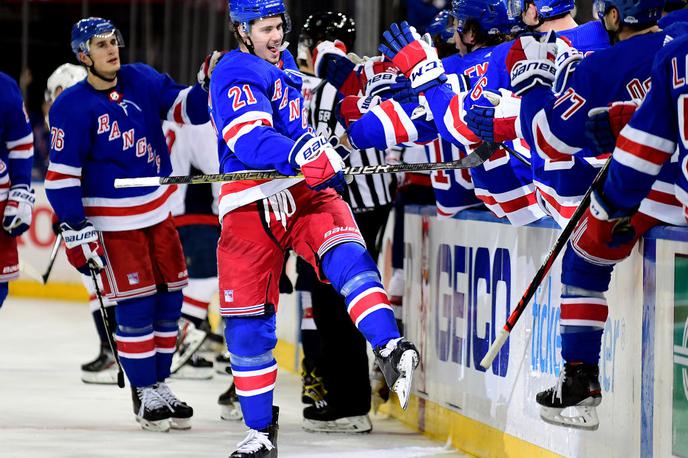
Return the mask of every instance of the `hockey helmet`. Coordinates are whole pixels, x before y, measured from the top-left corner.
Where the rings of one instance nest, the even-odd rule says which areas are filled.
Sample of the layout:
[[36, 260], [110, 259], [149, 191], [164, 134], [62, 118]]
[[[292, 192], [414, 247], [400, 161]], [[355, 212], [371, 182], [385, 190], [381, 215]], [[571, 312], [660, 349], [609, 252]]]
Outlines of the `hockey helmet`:
[[91, 39], [95, 37], [100, 38], [106, 38], [112, 36], [116, 38], [119, 47], [125, 47], [124, 40], [120, 32], [110, 20], [96, 17], [89, 17], [78, 21], [72, 28], [71, 37], [71, 47], [73, 52], [78, 56], [79, 52], [89, 53], [90, 49], [89, 45]]
[[457, 28], [460, 34], [469, 18], [475, 20], [488, 35], [495, 35], [499, 33], [506, 34], [518, 33], [525, 28], [521, 20], [520, 15], [512, 16], [508, 15], [507, 6], [504, 0], [452, 0], [452, 15], [457, 19]]
[[356, 29], [355, 20], [342, 13], [329, 11], [325, 12], [314, 13], [307, 18], [304, 24], [299, 37], [299, 45], [304, 45], [312, 52], [319, 41], [331, 41], [338, 40], [344, 43], [348, 51], [353, 49], [356, 37]]
[[291, 22], [289, 17], [283, 0], [229, 0], [229, 13], [231, 22], [243, 24], [246, 30], [249, 30], [251, 22], [264, 18], [278, 15], [282, 15], [284, 22], [284, 31], [286, 35], [291, 29]]
[[44, 93], [44, 97], [46, 102], [50, 103], [54, 102], [59, 87], [63, 90], [68, 88], [87, 77], [87, 71], [83, 66], [67, 63], [66, 63], [59, 66], [50, 76], [47, 81], [47, 86]]
[[454, 30], [451, 22], [452, 17], [449, 10], [443, 10], [436, 15], [432, 23], [428, 27], [426, 31], [433, 37], [438, 36], [440, 41], [445, 42], [449, 42], [453, 38]]
[[661, 18], [662, 12], [665, 5], [665, 0], [595, 0], [594, 7], [598, 18], [602, 19], [610, 8], [616, 8], [619, 12], [621, 23], [626, 25], [641, 26], [654, 24]]
[[532, 3], [536, 6], [539, 16], [542, 20], [546, 20], [552, 18], [571, 12], [575, 7], [575, 0], [507, 0], [507, 4], [508, 12], [511, 17], [520, 17], [525, 10], [528, 3]]

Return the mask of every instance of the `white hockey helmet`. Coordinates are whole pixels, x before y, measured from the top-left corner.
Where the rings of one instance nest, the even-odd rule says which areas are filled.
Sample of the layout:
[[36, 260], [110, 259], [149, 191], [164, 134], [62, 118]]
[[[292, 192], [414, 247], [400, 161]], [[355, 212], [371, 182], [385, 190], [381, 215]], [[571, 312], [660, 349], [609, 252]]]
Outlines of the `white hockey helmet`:
[[49, 103], [53, 103], [58, 94], [58, 90], [61, 91], [66, 89], [86, 78], [87, 72], [84, 66], [66, 63], [57, 68], [50, 76], [47, 81], [47, 86], [44, 95], [45, 101]]

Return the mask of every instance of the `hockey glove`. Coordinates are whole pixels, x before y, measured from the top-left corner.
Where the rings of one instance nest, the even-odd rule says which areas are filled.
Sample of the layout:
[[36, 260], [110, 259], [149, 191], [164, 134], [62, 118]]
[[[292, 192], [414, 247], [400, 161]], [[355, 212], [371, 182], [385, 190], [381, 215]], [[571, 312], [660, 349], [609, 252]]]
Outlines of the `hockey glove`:
[[390, 30], [384, 32], [383, 37], [386, 42], [380, 45], [378, 49], [393, 62], [406, 77], [410, 79], [412, 88], [416, 94], [418, 94], [447, 81], [442, 63], [438, 56], [436, 48], [432, 44], [432, 38], [427, 34], [422, 37], [405, 21], [399, 25], [394, 23], [390, 26]]
[[346, 148], [337, 149], [325, 138], [320, 136], [316, 137], [309, 133], [304, 133], [295, 143], [289, 155], [289, 163], [295, 171], [301, 171], [309, 188], [318, 191], [330, 187], [342, 192], [346, 183], [343, 173], [344, 163], [343, 158], [346, 153]]
[[34, 192], [28, 185], [17, 185], [10, 188], [8, 201], [5, 207], [3, 219], [3, 229], [11, 236], [15, 237], [20, 235], [26, 231], [31, 224], [33, 207], [35, 201]]
[[475, 105], [466, 113], [465, 118], [466, 123], [471, 130], [480, 138], [485, 141], [492, 142], [502, 142], [517, 139], [516, 124], [520, 109], [520, 100], [514, 97], [506, 90], [500, 90], [501, 95], [484, 91], [485, 98], [494, 106], [483, 106]]
[[89, 276], [91, 267], [97, 271], [101, 271], [106, 263], [104, 256], [104, 251], [100, 242], [99, 235], [93, 225], [88, 220], [84, 220], [74, 226], [66, 222], [61, 223], [60, 228], [65, 244], [68, 261], [80, 272]]
[[639, 105], [638, 101], [629, 101], [627, 102], [614, 102], [607, 107], [591, 109], [588, 113], [588, 118], [586, 122], [586, 134], [593, 143], [597, 151], [602, 154], [607, 153], [611, 153], [614, 151], [617, 139], [624, 126], [629, 122]]
[[335, 115], [339, 123], [346, 128], [359, 119], [372, 108], [380, 104], [382, 100], [377, 96], [362, 97], [354, 96], [347, 96], [340, 101], [335, 108]]
[[419, 104], [419, 95], [412, 89], [410, 80], [409, 80], [400, 73], [393, 84], [389, 88], [389, 90], [381, 95], [383, 101], [391, 98], [401, 104], [409, 104], [407, 103]]
[[212, 74], [217, 64], [228, 51], [219, 51], [215, 50], [206, 56], [198, 71], [197, 76], [197, 81], [206, 92], [209, 90], [210, 80]]
[[539, 38], [531, 34], [526, 34], [516, 38], [507, 55], [506, 66], [510, 74], [511, 84], [516, 95], [521, 95], [537, 85], [552, 88], [556, 72], [555, 62], [557, 51], [556, 34], [551, 31]]
[[361, 90], [361, 84], [358, 74], [355, 69], [356, 65], [346, 54], [346, 47], [340, 40], [333, 41], [324, 41], [319, 44], [313, 52], [314, 68], [316, 76], [325, 80], [336, 88], [342, 96], [353, 95], [358, 95]]
[[369, 59], [362, 64], [359, 69], [361, 84], [365, 96], [377, 95], [381, 96], [390, 90], [391, 85], [395, 83], [398, 76], [402, 76], [393, 63], [382, 56], [378, 56]]

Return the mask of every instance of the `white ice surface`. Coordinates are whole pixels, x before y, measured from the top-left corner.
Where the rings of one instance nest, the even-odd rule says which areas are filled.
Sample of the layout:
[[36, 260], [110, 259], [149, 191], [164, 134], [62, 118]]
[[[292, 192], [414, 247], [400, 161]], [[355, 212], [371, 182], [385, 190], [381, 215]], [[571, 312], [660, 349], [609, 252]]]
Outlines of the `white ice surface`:
[[[88, 308], [85, 303], [19, 299], [9, 298], [0, 311], [0, 457], [55, 457], [84, 458], [107, 457], [130, 458], [155, 457], [227, 457], [244, 435], [245, 427], [240, 423], [219, 420], [218, 395], [227, 389], [228, 378], [217, 375], [209, 381], [172, 381], [171, 386], [178, 396], [194, 407], [193, 428], [189, 431], [173, 431], [169, 433], [143, 432], [134, 420], [129, 388], [121, 390], [114, 386], [86, 385], [80, 381], [80, 364], [93, 358], [97, 352], [97, 339]], [[370, 435], [343, 435], [308, 433], [301, 429], [300, 380], [294, 375], [280, 370], [275, 402], [281, 407], [278, 443], [281, 457], [336, 458], [394, 458], [463, 456], [406, 428], [394, 419], [377, 416], [373, 418], [374, 430]]]

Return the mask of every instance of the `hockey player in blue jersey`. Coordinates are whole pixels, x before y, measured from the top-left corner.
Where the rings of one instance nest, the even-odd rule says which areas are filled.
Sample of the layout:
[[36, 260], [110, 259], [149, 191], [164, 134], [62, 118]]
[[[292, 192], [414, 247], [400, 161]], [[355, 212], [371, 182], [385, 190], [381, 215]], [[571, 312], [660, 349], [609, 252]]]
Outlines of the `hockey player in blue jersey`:
[[8, 282], [19, 277], [19, 265], [17, 249], [17, 237], [29, 229], [32, 221], [32, 213], [34, 201], [33, 191], [31, 187], [31, 170], [33, 162], [33, 135], [20, 90], [16, 82], [6, 74], [0, 72], [0, 213], [2, 217], [2, 230], [0, 230], [0, 309], [8, 294]]
[[688, 0], [667, 0], [665, 4], [664, 11], [662, 17], [658, 22], [659, 28], [665, 29], [672, 24], [679, 22], [688, 22], [688, 5]]
[[124, 43], [121, 34], [108, 19], [86, 18], [76, 23], [72, 29], [71, 48], [78, 60], [88, 71], [87, 78], [64, 91], [50, 109], [51, 137], [50, 165], [46, 179], [46, 194], [59, 219], [69, 262], [84, 275], [96, 271], [107, 297], [118, 302], [116, 340], [118, 354], [132, 388], [135, 417], [145, 430], [189, 429], [193, 410], [174, 395], [165, 382], [170, 373], [170, 366], [176, 343], [177, 327], [182, 301], [182, 289], [187, 283], [187, 272], [179, 239], [171, 217], [168, 199], [175, 188], [149, 187], [126, 190], [114, 188], [114, 179], [147, 175], [168, 175], [171, 170], [169, 155], [161, 127], [161, 119], [200, 124], [208, 121], [207, 94], [199, 84], [189, 87], [177, 85], [172, 79], [143, 64], [120, 65], [119, 49]]
[[326, 279], [344, 296], [349, 316], [370, 343], [389, 385], [398, 394], [403, 408], [407, 406], [413, 372], [419, 361], [418, 352], [411, 343], [400, 337], [391, 307], [375, 264], [368, 253], [350, 209], [333, 188], [344, 186], [342, 150], [324, 138], [313, 135], [308, 127], [301, 94], [301, 83], [293, 58], [285, 48], [284, 37], [289, 27], [288, 15], [282, 0], [232, 0], [229, 5], [231, 24], [240, 47], [229, 52], [217, 66], [210, 84], [211, 115], [217, 130], [221, 172], [255, 169], [275, 169], [288, 175], [303, 174], [303, 179], [231, 182], [223, 185], [220, 201], [221, 236], [218, 248], [220, 311], [225, 320], [226, 337], [237, 392], [249, 433], [231, 456], [235, 458], [277, 457], [276, 445], [278, 408], [272, 406], [277, 367], [272, 351], [276, 344], [275, 311], [279, 296], [278, 283], [283, 264], [284, 250], [292, 248], [313, 266], [322, 279]]

